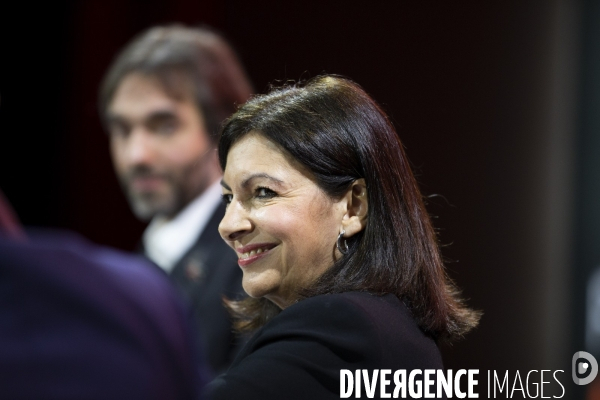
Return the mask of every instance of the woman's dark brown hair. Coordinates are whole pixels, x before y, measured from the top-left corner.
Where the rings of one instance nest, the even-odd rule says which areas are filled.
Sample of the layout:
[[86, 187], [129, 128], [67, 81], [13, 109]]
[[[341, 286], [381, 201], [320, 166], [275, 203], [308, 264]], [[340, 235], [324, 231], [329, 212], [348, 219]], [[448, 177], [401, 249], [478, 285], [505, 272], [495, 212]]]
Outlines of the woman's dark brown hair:
[[[302, 85], [293, 85], [272, 90], [269, 94], [252, 98], [227, 120], [222, 131], [218, 149], [221, 166], [225, 171], [228, 151], [235, 142], [251, 131], [258, 132], [278, 145], [311, 171], [318, 185], [332, 198], [340, 198], [355, 180], [362, 178], [366, 180], [369, 210], [365, 229], [347, 240], [349, 251], [308, 288], [301, 288], [301, 298], [324, 294], [354, 291], [365, 291], [378, 294], [392, 293], [405, 302], [422, 329], [435, 338], [453, 338], [461, 336], [477, 324], [480, 315], [464, 306], [456, 288], [446, 275], [434, 231], [402, 145], [389, 119], [373, 99], [357, 84], [347, 79], [335, 76], [319, 76]], [[257, 329], [280, 310], [266, 299], [249, 298], [238, 302], [227, 302], [238, 320], [238, 328], [245, 331]]]

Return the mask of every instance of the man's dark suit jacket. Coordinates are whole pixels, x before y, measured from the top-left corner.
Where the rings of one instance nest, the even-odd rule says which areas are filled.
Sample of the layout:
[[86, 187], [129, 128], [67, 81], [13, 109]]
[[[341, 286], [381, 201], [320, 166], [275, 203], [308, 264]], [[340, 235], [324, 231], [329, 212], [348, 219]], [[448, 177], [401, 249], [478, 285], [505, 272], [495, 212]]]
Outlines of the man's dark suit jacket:
[[214, 372], [222, 372], [230, 365], [239, 349], [240, 345], [233, 332], [231, 318], [223, 304], [223, 296], [232, 299], [240, 298], [244, 293], [241, 285], [242, 273], [237, 263], [238, 258], [234, 251], [223, 241], [218, 231], [218, 226], [225, 213], [225, 205], [221, 203], [214, 213], [196, 242], [192, 247], [176, 264], [169, 276], [178, 290], [188, 302], [193, 312], [197, 330], [200, 334], [201, 345], [210, 365]]
[[[442, 360], [436, 343], [419, 329], [407, 307], [393, 295], [377, 296], [362, 292], [316, 296], [299, 302], [285, 309], [256, 333], [242, 350], [228, 371], [210, 384], [207, 391], [208, 398], [214, 400], [237, 399], [336, 399], [340, 399], [340, 369], [368, 369], [370, 376], [374, 369], [407, 369], [407, 375], [414, 369], [443, 369]], [[394, 386], [393, 382], [388, 392], [392, 394]], [[374, 398], [379, 398], [379, 387]], [[362, 397], [366, 398], [363, 386]]]
[[73, 234], [54, 233], [20, 242], [0, 237], [0, 399], [17, 399], [193, 399], [198, 391], [198, 365], [194, 357], [195, 334], [190, 331], [189, 315], [166, 277], [148, 265], [143, 258], [96, 246]]

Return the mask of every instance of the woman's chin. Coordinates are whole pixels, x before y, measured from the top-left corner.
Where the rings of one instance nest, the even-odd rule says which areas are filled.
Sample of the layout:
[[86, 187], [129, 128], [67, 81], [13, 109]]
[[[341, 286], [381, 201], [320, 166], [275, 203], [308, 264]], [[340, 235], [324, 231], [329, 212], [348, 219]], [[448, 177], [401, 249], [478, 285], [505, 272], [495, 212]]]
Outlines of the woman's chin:
[[258, 277], [248, 278], [248, 280], [245, 274], [243, 279], [242, 284], [244, 290], [250, 297], [257, 298], [261, 298], [267, 296], [275, 291], [277, 287], [277, 285], [266, 282]]

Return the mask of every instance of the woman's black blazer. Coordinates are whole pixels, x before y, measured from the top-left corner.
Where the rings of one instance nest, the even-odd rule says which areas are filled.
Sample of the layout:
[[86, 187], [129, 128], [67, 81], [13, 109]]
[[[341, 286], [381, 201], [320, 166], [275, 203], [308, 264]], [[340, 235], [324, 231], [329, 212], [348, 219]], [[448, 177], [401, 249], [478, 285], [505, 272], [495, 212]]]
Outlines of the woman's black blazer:
[[[442, 369], [442, 360], [436, 343], [420, 330], [407, 307], [395, 295], [378, 296], [363, 292], [350, 292], [341, 294], [321, 295], [303, 300], [288, 307], [270, 321], [253, 336], [234, 361], [228, 371], [210, 384], [207, 391], [207, 398], [214, 400], [251, 399], [340, 399], [340, 370], [367, 369], [371, 377], [374, 369], [405, 369], [409, 374], [412, 369]], [[367, 398], [363, 385], [361, 397]], [[388, 392], [394, 391], [393, 380]], [[380, 398], [378, 388], [375, 398]]]

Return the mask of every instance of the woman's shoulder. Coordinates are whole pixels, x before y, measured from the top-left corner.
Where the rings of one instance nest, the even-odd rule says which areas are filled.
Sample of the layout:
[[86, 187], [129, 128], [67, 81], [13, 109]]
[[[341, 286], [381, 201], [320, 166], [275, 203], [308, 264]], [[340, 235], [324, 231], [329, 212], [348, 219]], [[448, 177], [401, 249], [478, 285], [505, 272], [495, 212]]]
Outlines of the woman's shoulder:
[[290, 306], [284, 310], [267, 325], [272, 329], [290, 325], [298, 325], [305, 326], [313, 324], [320, 327], [324, 327], [350, 325], [354, 327], [359, 327], [358, 323], [362, 323], [366, 327], [379, 330], [391, 330], [396, 332], [400, 331], [406, 333], [422, 334], [408, 308], [402, 301], [392, 294], [378, 295], [367, 292], [344, 292], [346, 293], [328, 294], [316, 296], [302, 300]]
[[437, 344], [419, 328], [409, 309], [402, 301], [392, 294], [378, 295], [366, 292], [347, 292], [345, 293], [321, 295], [302, 300], [287, 308], [269, 322], [259, 334], [258, 340], [269, 342], [281, 337], [300, 337], [320, 343], [343, 354], [351, 353], [356, 354], [376, 364], [419, 368], [434, 365], [441, 368], [441, 360]]
[[211, 383], [208, 389], [209, 398], [216, 400], [233, 398], [235, 394], [243, 393], [246, 399], [295, 398], [339, 398], [341, 369], [366, 369], [370, 371], [377, 369], [408, 369], [442, 368], [441, 358], [434, 342], [420, 331], [402, 302], [392, 295], [379, 296], [367, 293], [352, 292], [317, 296], [302, 300], [287, 308], [261, 328], [247, 344], [226, 374]]
[[284, 312], [292, 313], [303, 312], [308, 309], [319, 314], [321, 312], [328, 313], [334, 310], [345, 309], [371, 316], [378, 316], [383, 313], [394, 315], [404, 318], [412, 319], [410, 313], [402, 301], [392, 294], [379, 295], [368, 292], [356, 292], [349, 292], [330, 294], [325, 294], [304, 299], [287, 308]]
[[378, 317], [370, 312], [378, 304], [385, 304], [389, 302], [369, 293], [355, 292], [346, 293], [321, 295], [301, 300], [288, 307], [266, 324], [256, 335], [257, 339], [269, 340], [280, 335], [290, 336], [300, 336], [316, 338], [321, 342], [335, 341], [339, 344], [348, 340], [354, 335], [370, 341], [377, 339], [367, 337], [377, 332]]

